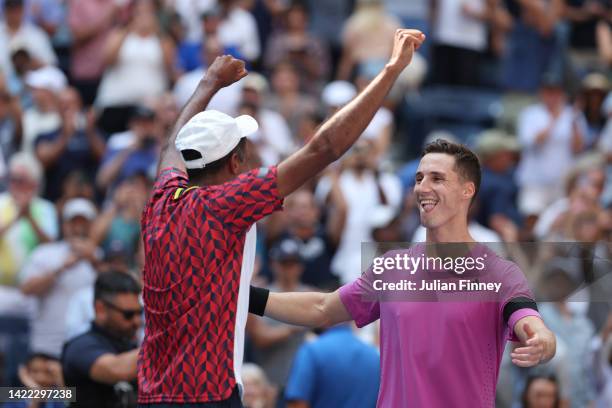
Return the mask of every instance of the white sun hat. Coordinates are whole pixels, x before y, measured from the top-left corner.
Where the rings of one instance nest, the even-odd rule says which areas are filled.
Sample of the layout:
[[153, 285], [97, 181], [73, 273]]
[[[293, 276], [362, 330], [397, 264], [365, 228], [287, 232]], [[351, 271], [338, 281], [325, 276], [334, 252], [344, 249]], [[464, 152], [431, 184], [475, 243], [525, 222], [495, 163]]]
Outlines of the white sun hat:
[[198, 152], [200, 157], [188, 160], [182, 155], [185, 165], [187, 169], [199, 169], [226, 156], [237, 146], [241, 139], [257, 131], [258, 127], [257, 121], [249, 115], [242, 115], [234, 118], [224, 113], [213, 110], [209, 110], [198, 113], [192, 118], [180, 129], [175, 142], [176, 149], [180, 152], [187, 150], [193, 150]]

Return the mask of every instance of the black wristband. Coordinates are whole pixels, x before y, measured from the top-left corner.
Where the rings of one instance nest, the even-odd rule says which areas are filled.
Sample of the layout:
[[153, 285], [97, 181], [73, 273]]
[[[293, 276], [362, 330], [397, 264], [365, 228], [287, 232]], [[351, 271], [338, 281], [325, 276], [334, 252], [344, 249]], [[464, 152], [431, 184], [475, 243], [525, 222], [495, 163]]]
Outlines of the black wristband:
[[250, 285], [249, 305], [249, 312], [261, 316], [265, 315], [264, 314], [269, 294], [269, 290], [262, 288], [251, 286]]
[[532, 299], [525, 297], [518, 297], [510, 300], [504, 307], [503, 312], [504, 323], [507, 323], [509, 321], [510, 317], [515, 311], [526, 308], [532, 309], [538, 311], [537, 304]]

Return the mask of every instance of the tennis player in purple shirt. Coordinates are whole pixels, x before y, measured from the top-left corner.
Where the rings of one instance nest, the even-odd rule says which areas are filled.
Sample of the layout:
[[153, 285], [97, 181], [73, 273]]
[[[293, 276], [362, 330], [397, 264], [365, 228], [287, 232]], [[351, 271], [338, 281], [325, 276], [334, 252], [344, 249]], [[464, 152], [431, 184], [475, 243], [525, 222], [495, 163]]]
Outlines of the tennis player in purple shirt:
[[[446, 252], [444, 243], [461, 243], [470, 257], [483, 260], [484, 270], [440, 272], [433, 268], [420, 267], [411, 272], [395, 270], [375, 273], [372, 267], [357, 280], [332, 293], [270, 293], [258, 288], [251, 289], [251, 310], [288, 323], [313, 327], [325, 327], [353, 319], [360, 328], [380, 318], [381, 382], [377, 406], [387, 408], [410, 407], [494, 407], [496, 386], [502, 354], [507, 340], [521, 343], [511, 354], [513, 363], [521, 367], [530, 367], [549, 360], [555, 355], [556, 343], [555, 336], [542, 321], [523, 273], [515, 264], [500, 257], [483, 245], [476, 243], [468, 231], [468, 209], [479, 188], [481, 169], [476, 155], [464, 146], [439, 140], [426, 147], [417, 171], [414, 190], [418, 201], [421, 221], [427, 230], [427, 242], [404, 250], [393, 251], [386, 256], [405, 255], [415, 258], [430, 256], [432, 247], [439, 254]], [[397, 275], [406, 278], [403, 282], [412, 281], [414, 291], [382, 289], [384, 283], [389, 284]], [[467, 284], [478, 284], [492, 288], [488, 290], [471, 290]], [[436, 289], [419, 291], [426, 281]]]

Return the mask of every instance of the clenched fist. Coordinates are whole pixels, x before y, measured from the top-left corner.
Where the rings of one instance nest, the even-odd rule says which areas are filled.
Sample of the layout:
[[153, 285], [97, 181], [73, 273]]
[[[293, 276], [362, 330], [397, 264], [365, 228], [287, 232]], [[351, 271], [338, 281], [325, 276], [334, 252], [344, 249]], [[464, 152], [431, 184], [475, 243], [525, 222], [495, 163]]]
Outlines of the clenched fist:
[[393, 49], [391, 57], [387, 65], [392, 68], [397, 69], [401, 72], [405, 67], [409, 65], [415, 52], [425, 40], [425, 36], [421, 31], [412, 29], [397, 29], [395, 35]]
[[217, 57], [206, 72], [204, 80], [211, 84], [213, 86], [218, 89], [231, 85], [247, 75], [248, 73], [245, 67], [245, 62], [228, 55], [222, 55], [224, 56]]

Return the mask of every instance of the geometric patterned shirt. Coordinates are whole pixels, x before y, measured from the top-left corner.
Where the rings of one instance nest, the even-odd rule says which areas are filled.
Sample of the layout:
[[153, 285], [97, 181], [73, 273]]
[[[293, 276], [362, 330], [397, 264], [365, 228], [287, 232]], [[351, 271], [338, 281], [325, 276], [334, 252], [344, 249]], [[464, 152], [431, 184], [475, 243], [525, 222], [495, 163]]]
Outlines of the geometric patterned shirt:
[[162, 170], [153, 188], [152, 196], [144, 209], [141, 222], [145, 259], [143, 274], [143, 297], [145, 313], [145, 334], [138, 361], [138, 381], [139, 403], [193, 403], [219, 401], [229, 398], [234, 388], [241, 383], [240, 377], [250, 281], [252, 276], [255, 252], [255, 223], [267, 215], [282, 208], [283, 201], [278, 192], [276, 166], [251, 170], [223, 184], [189, 188], [187, 174], [175, 168], [167, 168]]

